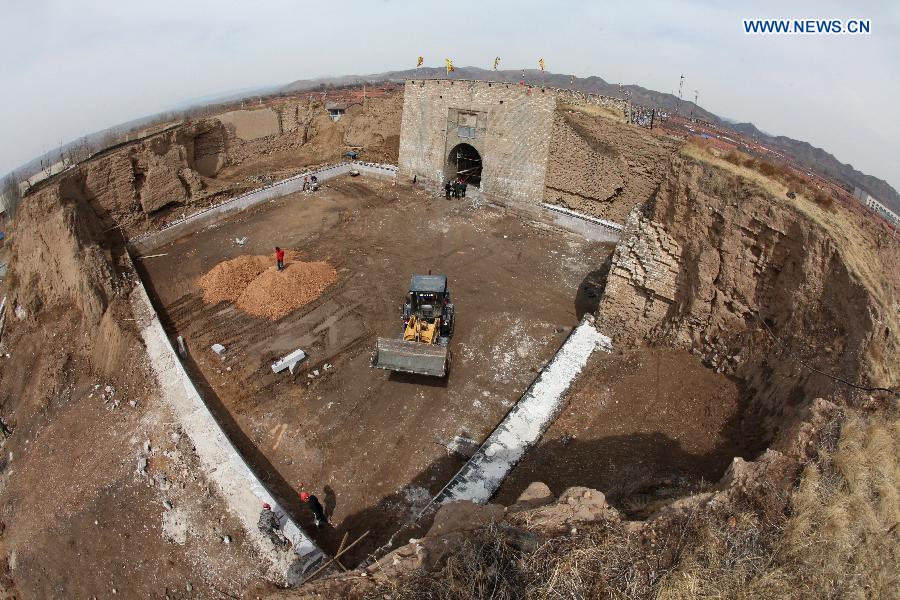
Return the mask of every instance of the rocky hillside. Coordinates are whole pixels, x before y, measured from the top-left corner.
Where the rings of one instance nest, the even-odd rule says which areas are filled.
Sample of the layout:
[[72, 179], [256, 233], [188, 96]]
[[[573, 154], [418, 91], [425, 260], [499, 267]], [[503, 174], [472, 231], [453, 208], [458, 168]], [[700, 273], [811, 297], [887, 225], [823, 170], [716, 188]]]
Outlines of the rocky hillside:
[[751, 123], [728, 124], [733, 129], [746, 136], [758, 140], [765, 145], [795, 157], [800, 164], [816, 171], [843, 182], [852, 187], [858, 187], [865, 190], [893, 210], [900, 213], [900, 193], [884, 180], [857, 170], [849, 164], [843, 163], [830, 153], [807, 142], [783, 136], [775, 136], [764, 133]]

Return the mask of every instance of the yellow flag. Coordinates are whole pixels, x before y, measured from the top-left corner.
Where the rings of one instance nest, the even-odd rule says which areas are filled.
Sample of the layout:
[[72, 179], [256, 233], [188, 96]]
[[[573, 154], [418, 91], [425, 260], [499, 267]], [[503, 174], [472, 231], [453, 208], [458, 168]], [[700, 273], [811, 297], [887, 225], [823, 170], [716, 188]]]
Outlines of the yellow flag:
[[454, 71], [455, 70], [451, 59], [447, 58], [445, 59], [446, 65], [446, 70], [447, 74]]
[[499, 56], [496, 56], [493, 63], [493, 70], [496, 71], [501, 60]]
[[538, 62], [540, 70], [543, 71], [544, 71], [544, 59], [542, 58], [540, 58]]
[[419, 56], [417, 60], [417, 67], [422, 66], [424, 62], [424, 58], [421, 56]]

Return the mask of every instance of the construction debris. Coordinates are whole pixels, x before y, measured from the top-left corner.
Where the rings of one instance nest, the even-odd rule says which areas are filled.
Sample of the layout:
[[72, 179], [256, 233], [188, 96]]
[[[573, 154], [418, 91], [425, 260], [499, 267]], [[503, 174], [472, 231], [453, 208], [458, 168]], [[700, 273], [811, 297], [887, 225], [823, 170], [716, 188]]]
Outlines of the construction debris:
[[287, 368], [292, 375], [295, 369], [298, 364], [306, 359], [306, 353], [301, 349], [297, 349], [284, 357], [273, 363], [272, 368], [273, 373], [279, 373]]
[[224, 356], [227, 350], [223, 345], [216, 343], [211, 346], [212, 351], [216, 353], [218, 356], [224, 360]]

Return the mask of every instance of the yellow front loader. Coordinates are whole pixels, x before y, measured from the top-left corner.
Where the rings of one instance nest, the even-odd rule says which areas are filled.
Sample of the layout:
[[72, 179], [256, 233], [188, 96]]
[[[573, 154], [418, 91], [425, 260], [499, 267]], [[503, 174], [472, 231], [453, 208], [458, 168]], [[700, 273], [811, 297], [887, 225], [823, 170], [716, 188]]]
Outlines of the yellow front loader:
[[447, 374], [450, 358], [449, 341], [453, 331], [454, 307], [450, 300], [446, 275], [413, 275], [403, 311], [404, 329], [402, 339], [378, 338], [372, 358], [372, 366], [376, 368], [441, 377]]

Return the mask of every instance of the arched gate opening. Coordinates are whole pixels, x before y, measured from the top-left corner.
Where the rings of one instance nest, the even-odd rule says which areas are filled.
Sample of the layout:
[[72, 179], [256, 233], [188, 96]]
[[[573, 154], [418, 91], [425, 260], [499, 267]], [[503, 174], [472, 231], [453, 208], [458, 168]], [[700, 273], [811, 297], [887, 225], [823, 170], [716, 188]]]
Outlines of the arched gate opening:
[[480, 184], [482, 173], [482, 161], [479, 152], [472, 146], [466, 143], [460, 143], [453, 148], [448, 155], [446, 172], [452, 181], [458, 179], [470, 185], [478, 187]]

